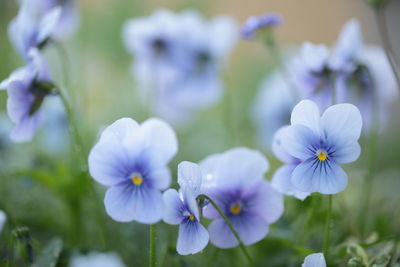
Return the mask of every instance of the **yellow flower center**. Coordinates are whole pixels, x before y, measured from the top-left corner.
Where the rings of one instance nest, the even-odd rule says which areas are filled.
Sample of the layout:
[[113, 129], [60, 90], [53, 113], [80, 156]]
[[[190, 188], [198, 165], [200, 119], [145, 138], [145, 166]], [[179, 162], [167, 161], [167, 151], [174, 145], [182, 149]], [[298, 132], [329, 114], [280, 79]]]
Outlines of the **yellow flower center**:
[[326, 153], [322, 151], [320, 151], [317, 155], [318, 159], [321, 161], [325, 161], [327, 158], [328, 157]]
[[137, 173], [133, 173], [132, 175], [131, 173], [131, 177], [132, 183], [138, 186], [139, 186], [143, 183], [143, 179], [141, 175]]
[[195, 217], [193, 215], [189, 215], [189, 219], [190, 221], [194, 221]]
[[241, 211], [241, 206], [239, 204], [235, 204], [231, 206], [230, 211], [232, 214], [236, 214], [235, 215], [240, 213]]

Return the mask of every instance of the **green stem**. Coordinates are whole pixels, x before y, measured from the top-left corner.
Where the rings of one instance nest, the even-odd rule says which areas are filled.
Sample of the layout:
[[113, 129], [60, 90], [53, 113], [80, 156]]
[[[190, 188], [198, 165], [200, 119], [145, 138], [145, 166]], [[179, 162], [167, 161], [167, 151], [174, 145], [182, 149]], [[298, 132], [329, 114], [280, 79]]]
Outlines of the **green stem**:
[[150, 227], [150, 236], [149, 257], [149, 267], [155, 267], [156, 265], [156, 224], [151, 224]]
[[209, 197], [205, 195], [200, 195], [197, 197], [203, 198], [208, 200], [217, 211], [222, 218], [223, 218], [225, 222], [228, 226], [232, 232], [239, 243], [239, 245], [241, 249], [246, 257], [250, 264], [252, 263], [252, 260], [248, 252], [239, 235], [228, 218], [227, 217], [213, 200]]
[[389, 37], [389, 33], [387, 28], [386, 21], [384, 13], [385, 12], [383, 7], [378, 8], [380, 9], [376, 9], [376, 17], [380, 35], [387, 58], [390, 64], [397, 82], [398, 87], [400, 90], [400, 76], [398, 66], [395, 61], [395, 54], [390, 42]]
[[75, 150], [80, 162], [80, 169], [82, 172], [86, 172], [87, 170], [85, 151], [83, 142], [78, 130], [78, 126], [70, 104], [67, 98], [65, 91], [59, 87], [58, 86], [57, 90], [60, 97], [62, 101], [64, 107], [67, 114], [69, 125], [73, 143], [75, 146]]
[[328, 207], [326, 215], [326, 219], [324, 232], [323, 247], [323, 252], [327, 261], [329, 258], [329, 250], [331, 234], [331, 227], [332, 207], [332, 203], [333, 195], [328, 195]]

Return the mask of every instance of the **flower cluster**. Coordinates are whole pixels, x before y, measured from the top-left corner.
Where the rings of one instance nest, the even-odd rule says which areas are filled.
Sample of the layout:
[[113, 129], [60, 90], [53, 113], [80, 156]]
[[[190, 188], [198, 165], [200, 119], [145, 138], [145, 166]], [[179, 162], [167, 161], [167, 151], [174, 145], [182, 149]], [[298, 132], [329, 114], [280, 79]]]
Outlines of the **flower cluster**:
[[307, 42], [303, 44], [298, 55], [294, 58], [289, 67], [293, 82], [302, 94], [302, 98], [314, 100], [318, 104], [320, 108], [324, 109], [331, 105], [333, 101], [339, 103], [353, 103], [360, 109], [367, 129], [371, 128], [375, 122], [373, 114], [377, 112], [382, 125], [386, 119], [388, 106], [397, 96], [396, 85], [394, 76], [389, 64], [381, 48], [374, 46], [364, 46], [359, 22], [354, 19], [347, 22], [344, 26], [336, 42], [330, 51], [325, 45], [317, 45]]
[[175, 14], [167, 10], [159, 10], [148, 17], [129, 20], [125, 25], [123, 31], [123, 37], [127, 50], [136, 57], [131, 69], [139, 83], [142, 97], [154, 113], [176, 124], [181, 124], [188, 121], [196, 111], [209, 107], [218, 101], [222, 93], [222, 82], [220, 76], [220, 72], [223, 62], [236, 42], [237, 34], [235, 23], [232, 18], [220, 16], [209, 21], [204, 20], [200, 14], [194, 11], [187, 11]]
[[57, 36], [63, 36], [63, 28], [67, 28], [75, 21], [73, 13], [75, 14], [73, 1], [67, 1], [59, 2], [52, 0], [24, 0], [20, 2], [20, 8], [17, 17], [12, 20], [9, 25], [9, 37], [17, 52], [23, 57], [26, 62], [26, 66], [16, 70], [5, 80], [0, 85], [0, 90], [7, 89], [8, 96], [7, 107], [7, 111], [10, 118], [16, 125], [11, 134], [11, 139], [16, 142], [23, 142], [31, 140], [39, 125], [42, 117], [41, 107], [43, 102], [48, 95], [55, 93], [55, 86], [52, 80], [48, 66], [44, 58], [41, 54], [41, 50], [48, 44], [50, 40], [57, 39]]
[[387, 121], [389, 107], [398, 97], [394, 75], [382, 49], [376, 46], [363, 44], [361, 31], [359, 23], [353, 19], [345, 24], [334, 46], [330, 49], [324, 45], [316, 45], [306, 41], [296, 54], [288, 59], [284, 64], [288, 72], [269, 75], [261, 85], [255, 100], [252, 114], [253, 120], [257, 128], [258, 138], [265, 147], [270, 151], [274, 133], [277, 129], [289, 123], [290, 111], [299, 100], [308, 99], [315, 101], [321, 109], [325, 109], [333, 103], [352, 103], [359, 108], [363, 118], [364, 128], [368, 132], [374, 127], [384, 127]]

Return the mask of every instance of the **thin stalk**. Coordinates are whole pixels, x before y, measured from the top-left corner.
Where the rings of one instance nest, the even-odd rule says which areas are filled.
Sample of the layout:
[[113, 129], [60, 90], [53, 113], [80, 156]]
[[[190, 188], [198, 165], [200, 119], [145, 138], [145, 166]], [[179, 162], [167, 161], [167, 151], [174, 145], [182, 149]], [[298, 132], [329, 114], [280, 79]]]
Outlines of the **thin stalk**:
[[217, 211], [222, 218], [223, 218], [225, 222], [228, 226], [239, 243], [239, 246], [243, 252], [250, 264], [252, 263], [252, 260], [248, 252], [239, 235], [228, 218], [227, 217], [213, 200], [209, 197], [205, 195], [200, 195], [197, 197], [200, 197], [208, 200]]
[[86, 162], [84, 145], [81, 137], [78, 130], [78, 125], [68, 100], [64, 91], [64, 90], [58, 87], [57, 91], [62, 101], [64, 107], [67, 114], [69, 125], [70, 130], [75, 148], [76, 154], [78, 155], [80, 163], [80, 170], [84, 172], [87, 172], [87, 167]]
[[326, 259], [329, 259], [329, 252], [331, 233], [331, 227], [332, 207], [332, 203], [333, 195], [328, 195], [328, 207], [326, 216], [326, 220], [324, 232], [323, 247], [323, 252], [325, 256]]
[[156, 262], [156, 224], [151, 224], [150, 227], [150, 232], [149, 239], [150, 243], [149, 248], [149, 267], [155, 267], [157, 263]]
[[398, 88], [400, 89], [400, 76], [398, 66], [395, 61], [395, 54], [393, 49], [392, 48], [389, 38], [389, 34], [386, 22], [386, 20], [383, 7], [376, 9], [375, 15], [376, 13], [377, 22], [379, 30], [380, 35], [387, 58], [390, 64], [396, 79]]

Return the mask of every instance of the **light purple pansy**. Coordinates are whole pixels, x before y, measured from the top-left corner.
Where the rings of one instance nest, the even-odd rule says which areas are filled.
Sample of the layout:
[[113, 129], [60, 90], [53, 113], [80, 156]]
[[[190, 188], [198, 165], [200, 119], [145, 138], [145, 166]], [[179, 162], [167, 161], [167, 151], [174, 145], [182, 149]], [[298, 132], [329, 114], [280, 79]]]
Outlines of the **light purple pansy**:
[[26, 60], [28, 60], [28, 54], [31, 48], [40, 48], [44, 46], [57, 29], [56, 27], [60, 18], [61, 12], [61, 7], [57, 6], [44, 12], [38, 8], [36, 1], [24, 0], [21, 4], [18, 15], [10, 22], [8, 30], [9, 37], [17, 52]]
[[282, 139], [285, 134], [285, 130], [287, 130], [289, 126], [284, 126], [277, 131], [273, 139], [272, 145], [272, 149], [275, 156], [281, 161], [286, 164], [276, 170], [272, 178], [271, 183], [274, 188], [280, 193], [288, 195], [293, 196], [303, 201], [309, 194], [308, 192], [304, 192], [299, 190], [292, 184], [291, 179], [292, 173], [293, 171], [301, 161], [287, 153], [282, 144]]
[[79, 17], [77, 3], [78, 5], [78, 0], [29, 0], [34, 6], [37, 11], [36, 12], [44, 14], [48, 12], [57, 6], [61, 8], [61, 13], [56, 25], [55, 26], [56, 30], [52, 32], [52, 37], [59, 39], [63, 39], [67, 38], [72, 35], [76, 31], [79, 24]]
[[[267, 235], [270, 224], [278, 220], [283, 212], [283, 196], [273, 188], [268, 181], [264, 180], [264, 174], [268, 170], [269, 166], [268, 162], [262, 154], [254, 150], [243, 148], [236, 148], [227, 151], [221, 154], [212, 155], [208, 157], [200, 163], [203, 174], [203, 182], [201, 191], [215, 201], [220, 208], [229, 219], [245, 245], [249, 245], [259, 241]], [[238, 242], [228, 226], [223, 219], [211, 205], [207, 205], [204, 209], [204, 216], [213, 220], [208, 228], [210, 236], [210, 241], [216, 246], [222, 248], [231, 248], [237, 246]]]
[[315, 254], [311, 254], [306, 257], [305, 256], [304, 262], [302, 265], [302, 267], [326, 267], [326, 264], [324, 256], [322, 253], [313, 253]]
[[10, 135], [11, 139], [16, 142], [23, 142], [31, 140], [40, 123], [41, 117], [41, 112], [40, 108], [43, 101], [47, 95], [51, 93], [48, 88], [43, 88], [39, 85], [42, 83], [47, 83], [51, 82], [49, 70], [45, 60], [37, 49], [34, 48], [30, 50], [28, 58], [29, 62], [26, 66], [19, 69], [12, 73], [9, 78], [0, 83], [0, 89], [7, 89], [8, 96], [7, 103], [7, 111], [10, 118], [15, 125], [15, 126]]
[[398, 92], [393, 72], [382, 48], [377, 46], [363, 44], [361, 26], [357, 20], [353, 19], [347, 22], [343, 27], [338, 40], [333, 48], [330, 60], [330, 68], [338, 72], [336, 86], [338, 102], [346, 101], [354, 104], [359, 108], [362, 115], [366, 132], [369, 132], [373, 127], [383, 129], [388, 119], [388, 111], [392, 103], [398, 99]]
[[112, 219], [122, 222], [135, 221], [147, 224], [155, 223], [161, 219], [164, 208], [164, 204], [161, 191], [169, 187], [171, 180], [171, 175], [167, 164], [177, 152], [177, 140], [173, 129], [167, 124], [161, 120], [152, 118], [140, 124], [129, 118], [122, 118], [107, 127], [102, 133], [100, 139], [90, 152], [88, 161], [90, 174], [98, 182], [109, 187], [106, 193], [104, 201], [106, 211]]
[[208, 244], [209, 238], [208, 232], [200, 222], [200, 211], [196, 199], [201, 186], [202, 174], [199, 165], [189, 162], [181, 162], [178, 167], [178, 182], [180, 186], [179, 194], [175, 189], [169, 189], [164, 192], [163, 196], [165, 204], [163, 219], [166, 223], [174, 225], [179, 224], [179, 232], [177, 244], [177, 252], [181, 255], [195, 254], [201, 251]]
[[224, 61], [231, 50], [237, 39], [237, 32], [235, 23], [231, 18], [223, 16], [207, 21], [197, 12], [189, 10], [177, 14], [167, 10], [159, 10], [148, 17], [130, 20], [125, 25], [123, 31], [123, 37], [127, 50], [135, 56], [132, 68], [134, 76], [138, 80], [140, 87], [140, 94], [145, 103], [149, 105], [152, 112], [177, 125], [188, 123], [195, 113], [216, 103], [222, 95], [222, 82], [220, 78], [220, 70]]
[[248, 18], [244, 25], [242, 29], [242, 34], [243, 38], [249, 39], [250, 38], [254, 38], [257, 31], [259, 30], [276, 27], [281, 25], [283, 20], [280, 14], [268, 13], [257, 17], [258, 16], [252, 16]]
[[299, 190], [305, 192], [319, 192], [323, 194], [335, 194], [341, 192], [346, 188], [348, 180], [347, 175], [339, 164], [352, 162], [358, 159], [361, 150], [358, 140], [361, 134], [362, 122], [361, 115], [357, 107], [351, 104], [339, 104], [329, 107], [320, 117], [320, 112], [318, 106], [313, 102], [309, 100], [303, 100], [293, 108], [291, 119], [291, 125], [284, 132], [281, 141], [283, 147], [289, 155], [301, 161], [294, 169], [291, 178], [291, 183]]
[[163, 89], [159, 91], [159, 95], [160, 101], [156, 108], [157, 114], [161, 114], [170, 121], [176, 124], [184, 124], [189, 122], [194, 117], [196, 113], [213, 105], [220, 99], [223, 93], [223, 84], [220, 73], [227, 58], [237, 40], [237, 29], [235, 21], [231, 18], [227, 16], [220, 16], [207, 21], [199, 12], [188, 10], [176, 15], [180, 26], [180, 33], [178, 41], [181, 45], [182, 61], [177, 67], [180, 74], [176, 80], [170, 83], [165, 83]]

